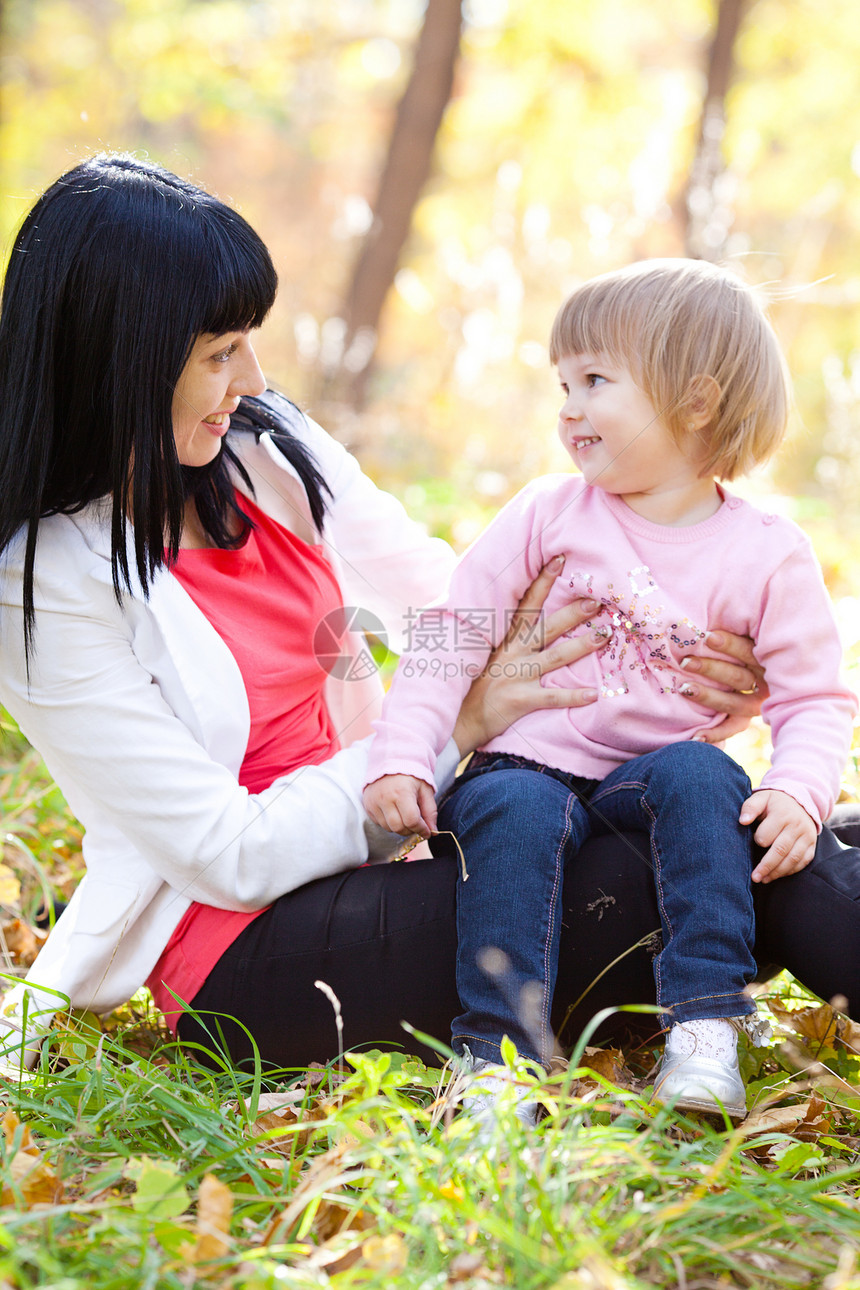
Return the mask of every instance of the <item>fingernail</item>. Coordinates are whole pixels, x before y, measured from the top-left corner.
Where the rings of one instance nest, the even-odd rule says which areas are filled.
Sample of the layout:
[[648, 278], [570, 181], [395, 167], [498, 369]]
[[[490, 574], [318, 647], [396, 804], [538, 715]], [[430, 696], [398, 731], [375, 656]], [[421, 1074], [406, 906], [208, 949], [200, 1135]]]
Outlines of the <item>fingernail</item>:
[[697, 672], [701, 670], [701, 662], [697, 657], [687, 656], [681, 662], [680, 667], [690, 671]]
[[556, 572], [560, 571], [564, 564], [565, 558], [563, 554], [558, 554], [549, 561], [549, 568]]
[[585, 701], [595, 701], [598, 697], [598, 691], [591, 689], [582, 690], [582, 696]]
[[600, 602], [593, 599], [586, 599], [581, 602], [581, 608], [584, 612], [589, 613], [595, 612], [600, 606]]
[[592, 641], [596, 643], [605, 643], [608, 639], [610, 634], [608, 628], [604, 627], [598, 627], [592, 630], [591, 637]]
[[725, 638], [722, 632], [713, 632], [708, 635], [707, 642], [712, 648], [718, 649], [722, 648], [725, 643]]
[[706, 737], [702, 734], [698, 734], [693, 737], [692, 742], [707, 743]]
[[690, 683], [685, 683], [680, 688], [680, 693], [685, 697], [695, 697], [698, 693], [698, 688]]

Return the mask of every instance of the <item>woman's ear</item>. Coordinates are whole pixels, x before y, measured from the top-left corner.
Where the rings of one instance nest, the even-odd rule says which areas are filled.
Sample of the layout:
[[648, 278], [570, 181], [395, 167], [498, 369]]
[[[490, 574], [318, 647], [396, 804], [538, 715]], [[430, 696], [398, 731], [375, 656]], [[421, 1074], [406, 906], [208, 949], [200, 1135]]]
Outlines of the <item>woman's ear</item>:
[[711, 375], [699, 374], [692, 378], [688, 386], [683, 403], [683, 420], [688, 429], [692, 431], [702, 430], [712, 422], [718, 410], [721, 397], [721, 389], [718, 383]]

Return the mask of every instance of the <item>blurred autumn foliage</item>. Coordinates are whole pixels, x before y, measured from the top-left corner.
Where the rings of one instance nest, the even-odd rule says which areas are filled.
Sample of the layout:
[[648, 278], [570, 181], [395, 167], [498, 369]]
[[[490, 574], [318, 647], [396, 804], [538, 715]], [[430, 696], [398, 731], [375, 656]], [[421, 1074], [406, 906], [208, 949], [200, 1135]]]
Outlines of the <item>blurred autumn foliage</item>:
[[[816, 540], [835, 596], [858, 593], [858, 548], [853, 515], [860, 470], [855, 449], [860, 391], [859, 138], [852, 111], [860, 32], [851, 0], [832, 0], [824, 18], [817, 0], [672, 0], [654, 6], [631, 0], [481, 0], [413, 0], [3, 0], [0, 227], [5, 241], [38, 191], [79, 157], [100, 148], [135, 150], [194, 177], [240, 207], [271, 246], [282, 278], [280, 297], [258, 344], [269, 377], [360, 453], [366, 465], [436, 529], [463, 544], [510, 493], [535, 473], [569, 466], [554, 436], [556, 384], [545, 355], [548, 327], [562, 295], [578, 280], [634, 258], [694, 251], [734, 262], [766, 291], [794, 373], [797, 403], [791, 442], [770, 472]], [[357, 267], [381, 246], [393, 263], [369, 273], [384, 276], [378, 329], [356, 306]], [[360, 398], [342, 382], [345, 361], [362, 376]], [[408, 218], [399, 233], [386, 204], [391, 196]], [[355, 323], [368, 343], [355, 349]], [[393, 147], [405, 121], [406, 146]]]

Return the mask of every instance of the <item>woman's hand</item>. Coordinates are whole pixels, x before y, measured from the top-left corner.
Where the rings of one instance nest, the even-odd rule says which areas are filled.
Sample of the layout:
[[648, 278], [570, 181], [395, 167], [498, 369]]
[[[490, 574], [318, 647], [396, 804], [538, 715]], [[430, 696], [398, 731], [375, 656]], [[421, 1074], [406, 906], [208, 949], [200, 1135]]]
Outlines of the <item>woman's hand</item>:
[[[759, 715], [762, 704], [769, 694], [763, 670], [754, 657], [752, 640], [717, 628], [707, 636], [705, 642], [708, 647], [723, 654], [729, 661], [690, 655], [683, 660], [681, 665], [689, 679], [681, 691], [687, 698], [726, 716], [718, 725], [697, 735], [697, 740], [709, 743], [719, 743], [746, 729], [753, 718]], [[716, 688], [707, 682], [713, 682], [728, 689]]]
[[565, 689], [541, 686], [541, 677], [561, 666], [573, 663], [604, 646], [608, 639], [608, 630], [597, 628], [574, 637], [565, 635], [584, 623], [602, 608], [596, 600], [575, 600], [543, 621], [540, 613], [549, 592], [564, 563], [562, 555], [547, 564], [525, 593], [514, 615], [507, 635], [490, 657], [483, 673], [473, 683], [463, 703], [453, 735], [463, 757], [507, 729], [511, 723], [527, 713], [541, 708], [586, 706], [599, 697], [596, 689]]

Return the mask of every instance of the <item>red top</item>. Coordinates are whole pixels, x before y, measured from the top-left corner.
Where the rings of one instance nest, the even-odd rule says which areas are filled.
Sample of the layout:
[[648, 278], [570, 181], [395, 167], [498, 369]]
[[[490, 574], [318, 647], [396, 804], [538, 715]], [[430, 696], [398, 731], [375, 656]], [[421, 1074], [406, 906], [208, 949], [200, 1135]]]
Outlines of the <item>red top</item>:
[[[304, 765], [321, 763], [338, 751], [340, 745], [324, 701], [325, 672], [314, 652], [314, 635], [321, 620], [342, 605], [340, 589], [320, 547], [305, 543], [244, 498], [241, 504], [256, 525], [238, 550], [182, 549], [172, 571], [234, 655], [248, 696], [251, 732], [237, 780], [252, 793], [261, 792], [280, 776]], [[225, 950], [262, 910], [249, 913], [231, 912], [193, 902], [180, 921], [146, 983], [173, 1033], [183, 1009], [166, 987], [190, 1003]]]

